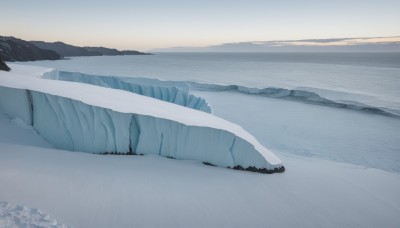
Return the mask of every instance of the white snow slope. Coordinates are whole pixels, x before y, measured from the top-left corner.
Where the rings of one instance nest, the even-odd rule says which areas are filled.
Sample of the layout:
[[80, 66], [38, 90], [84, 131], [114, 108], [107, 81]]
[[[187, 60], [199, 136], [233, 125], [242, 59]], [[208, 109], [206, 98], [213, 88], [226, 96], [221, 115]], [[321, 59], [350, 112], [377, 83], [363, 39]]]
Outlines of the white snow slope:
[[[396, 228], [400, 226], [400, 173], [367, 167], [375, 160], [383, 164], [396, 165], [385, 158], [388, 148], [399, 151], [397, 135], [391, 136], [396, 129], [397, 123], [387, 117], [345, 110], [270, 99], [256, 99], [252, 104], [253, 97], [235, 93], [234, 99], [245, 104], [229, 101], [230, 93], [203, 93], [211, 103], [217, 114], [232, 120], [240, 119], [243, 126], [258, 137], [261, 143], [272, 147], [274, 152], [285, 160], [286, 172], [276, 175], [265, 175], [207, 166], [191, 161], [180, 161], [154, 156], [106, 156], [84, 153], [75, 153], [54, 149], [34, 131], [19, 120], [0, 115], [0, 202], [7, 202], [12, 205], [24, 205], [28, 208], [37, 208], [55, 218], [60, 223], [75, 227], [247, 227], [259, 228], [272, 227], [379, 227]], [[341, 156], [346, 156], [347, 151], [352, 153], [346, 162], [359, 161], [362, 166], [337, 162]], [[339, 127], [345, 117], [344, 129]], [[337, 161], [322, 160], [321, 158], [332, 158]], [[372, 148], [364, 154], [366, 147]], [[24, 216], [14, 214], [17, 219]], [[283, 153], [275, 149], [285, 149]], [[316, 155], [320, 158], [307, 157]]]
[[398, 227], [400, 208], [400, 175], [353, 165], [337, 163], [311, 158], [282, 155], [290, 168], [285, 173], [277, 175], [265, 175], [207, 166], [197, 163], [173, 160], [155, 156], [103, 156], [84, 153], [77, 153], [0, 143], [0, 199], [15, 204], [22, 204], [45, 211], [62, 223], [75, 227], [249, 227], [257, 228], [278, 227]]
[[[121, 90], [107, 88], [80, 83], [43, 79], [39, 77], [47, 69], [16, 65], [11, 65], [13, 70], [9, 73], [0, 71], [0, 107], [7, 114], [18, 117], [30, 124], [46, 139], [50, 141], [55, 147], [68, 150], [101, 153], [102, 152], [120, 152], [125, 153], [132, 150], [139, 154], [157, 154], [168, 157], [201, 161], [224, 167], [255, 167], [259, 169], [273, 170], [281, 167], [281, 160], [264, 147], [251, 135], [239, 126], [210, 114]], [[30, 69], [31, 75], [25, 73]]]

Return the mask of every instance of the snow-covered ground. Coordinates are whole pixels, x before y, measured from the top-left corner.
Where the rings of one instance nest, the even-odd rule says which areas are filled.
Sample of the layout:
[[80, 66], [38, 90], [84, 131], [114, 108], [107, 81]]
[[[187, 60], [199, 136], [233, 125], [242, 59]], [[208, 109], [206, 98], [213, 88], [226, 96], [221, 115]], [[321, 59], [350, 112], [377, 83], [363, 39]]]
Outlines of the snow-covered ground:
[[[2, 114], [0, 125], [1, 132], [15, 132], [11, 134], [1, 134], [0, 143], [0, 200], [39, 209], [48, 213], [60, 223], [75, 227], [264, 227], [268, 226], [291, 227], [397, 227], [400, 223], [400, 177], [399, 173], [380, 170], [363, 166], [341, 163], [275, 151], [285, 162], [288, 171], [282, 174], [266, 175], [207, 166], [197, 162], [181, 161], [154, 156], [107, 156], [72, 152], [36, 147], [46, 143], [30, 129], [22, 128]], [[249, 125], [250, 130], [256, 132], [261, 130]], [[262, 137], [263, 144], [270, 139]], [[19, 139], [24, 145], [17, 145]]]
[[398, 174], [352, 165], [330, 162], [312, 158], [289, 156], [284, 158], [290, 168], [287, 173], [274, 175], [264, 175], [205, 166], [198, 163], [184, 162], [153, 156], [104, 156], [36, 148], [9, 144], [1, 144], [0, 175], [1, 188], [0, 193], [1, 198], [13, 203], [20, 203], [46, 211], [63, 223], [77, 227], [263, 227], [267, 225], [285, 227], [397, 227], [399, 223], [400, 201], [398, 194], [400, 190], [400, 178]]
[[50, 216], [46, 214], [35, 208], [28, 208], [24, 206], [16, 205], [12, 205], [6, 202], [0, 202], [0, 227], [25, 227], [58, 228], [63, 228], [68, 226], [60, 224], [55, 220], [50, 218]]
[[[41, 221], [44, 227], [56, 223], [46, 215], [48, 214], [60, 224], [77, 227], [274, 227], [399, 227], [400, 223], [400, 158], [400, 119], [350, 110], [327, 107], [229, 92], [199, 92], [195, 94], [204, 97], [211, 105], [216, 115], [238, 123], [259, 139], [260, 143], [279, 156], [285, 164], [286, 173], [267, 175], [202, 165], [201, 162], [173, 160], [153, 155], [141, 156], [114, 156], [56, 150], [30, 127], [19, 120], [0, 113], [0, 202], [8, 202], [0, 204], [0, 223], [6, 221]], [[20, 226], [20, 222], [9, 226]]]

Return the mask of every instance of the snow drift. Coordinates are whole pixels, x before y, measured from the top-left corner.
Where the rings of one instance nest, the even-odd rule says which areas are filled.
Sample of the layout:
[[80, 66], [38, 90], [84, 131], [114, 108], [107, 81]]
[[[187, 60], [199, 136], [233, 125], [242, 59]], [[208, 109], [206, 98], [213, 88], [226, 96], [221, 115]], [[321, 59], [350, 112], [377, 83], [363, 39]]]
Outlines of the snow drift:
[[267, 173], [284, 172], [280, 159], [264, 147], [251, 135], [239, 126], [210, 114], [122, 90], [118, 90], [74, 82], [50, 80], [32, 77], [28, 77], [18, 73], [2, 73], [0, 79], [0, 109], [8, 115], [17, 117], [32, 125], [36, 131], [56, 147], [62, 149], [95, 153], [116, 153], [153, 154], [180, 159], [194, 160], [222, 167], [227, 167]]
[[36, 208], [29, 208], [25, 206], [17, 205], [13, 205], [7, 202], [0, 202], [0, 227], [31, 227], [54, 228], [67, 228], [67, 226], [58, 222], [54, 219], [52, 219], [49, 215], [44, 213]]

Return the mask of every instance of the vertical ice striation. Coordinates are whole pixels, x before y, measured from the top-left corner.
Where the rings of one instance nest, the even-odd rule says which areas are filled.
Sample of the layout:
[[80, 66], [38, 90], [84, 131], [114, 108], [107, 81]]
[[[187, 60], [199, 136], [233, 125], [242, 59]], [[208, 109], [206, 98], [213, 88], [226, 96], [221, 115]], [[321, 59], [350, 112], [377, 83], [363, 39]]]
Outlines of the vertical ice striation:
[[57, 77], [54, 75], [46, 75], [46, 78], [59, 80], [79, 82], [111, 88], [124, 90], [146, 96], [165, 101], [173, 103], [190, 108], [206, 112], [211, 114], [211, 108], [203, 98], [193, 95], [189, 93], [189, 85], [183, 82], [163, 81], [155, 79], [139, 78], [132, 78], [108, 76], [91, 75], [75, 72], [59, 71]]
[[18, 117], [26, 123], [30, 125], [32, 124], [31, 109], [31, 104], [29, 98], [29, 94], [27, 90], [21, 89], [17, 89], [5, 87], [0, 86], [0, 108], [3, 112], [12, 117]]
[[278, 164], [269, 164], [263, 156], [255, 149], [253, 145], [228, 131], [208, 127], [190, 126], [174, 121], [156, 117], [129, 113], [122, 113], [107, 109], [93, 106], [68, 98], [32, 91], [33, 113], [34, 128], [47, 140], [58, 148], [68, 150], [95, 153], [125, 153], [132, 152], [136, 154], [152, 154], [186, 160], [194, 160], [209, 163], [217, 166], [234, 168], [239, 166], [244, 168], [253, 166], [257, 168], [271, 170], [282, 166]]
[[58, 148], [75, 151], [91, 152], [95, 153], [106, 152], [129, 152], [129, 141], [130, 135], [129, 128], [131, 121], [131, 114], [115, 112], [111, 110], [93, 107], [71, 99], [46, 94], [37, 92], [31, 92], [33, 100], [33, 116], [34, 128], [47, 140]]
[[152, 154], [157, 153], [162, 156], [167, 157], [171, 157], [180, 159], [195, 160], [205, 162], [224, 167], [233, 167], [240, 161], [235, 161], [232, 156], [231, 149], [233, 143], [236, 136], [230, 133], [222, 130], [203, 127], [197, 127], [189, 126], [168, 120], [138, 115], [137, 120], [140, 130], [140, 137], [135, 151], [140, 154]]
[[119, 153], [152, 154], [179, 159], [198, 161], [222, 167], [227, 167], [267, 173], [283, 172], [284, 168], [279, 158], [260, 144], [254, 137], [237, 125], [208, 113], [155, 99], [118, 89], [107, 88], [81, 83], [20, 76], [15, 77], [11, 72], [0, 76], [0, 109], [5, 113], [13, 117], [17, 117], [32, 125], [36, 131], [57, 148], [67, 150], [94, 153]]

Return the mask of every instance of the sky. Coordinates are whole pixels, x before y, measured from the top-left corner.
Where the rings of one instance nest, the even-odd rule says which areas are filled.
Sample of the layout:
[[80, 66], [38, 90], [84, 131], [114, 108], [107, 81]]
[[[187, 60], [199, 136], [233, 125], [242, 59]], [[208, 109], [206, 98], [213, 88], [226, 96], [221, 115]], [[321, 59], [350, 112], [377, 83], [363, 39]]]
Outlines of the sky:
[[60, 41], [79, 46], [102, 46], [120, 49], [131, 49], [143, 51], [159, 48], [185, 46], [204, 46], [225, 43], [253, 41], [287, 40], [335, 38], [400, 36], [400, 0], [394, 0], [346, 0], [238, 0], [200, 0], [196, 1], [188, 0], [95, 0], [0, 0], [0, 35], [11, 36], [27, 40], [42, 40], [51, 42]]

